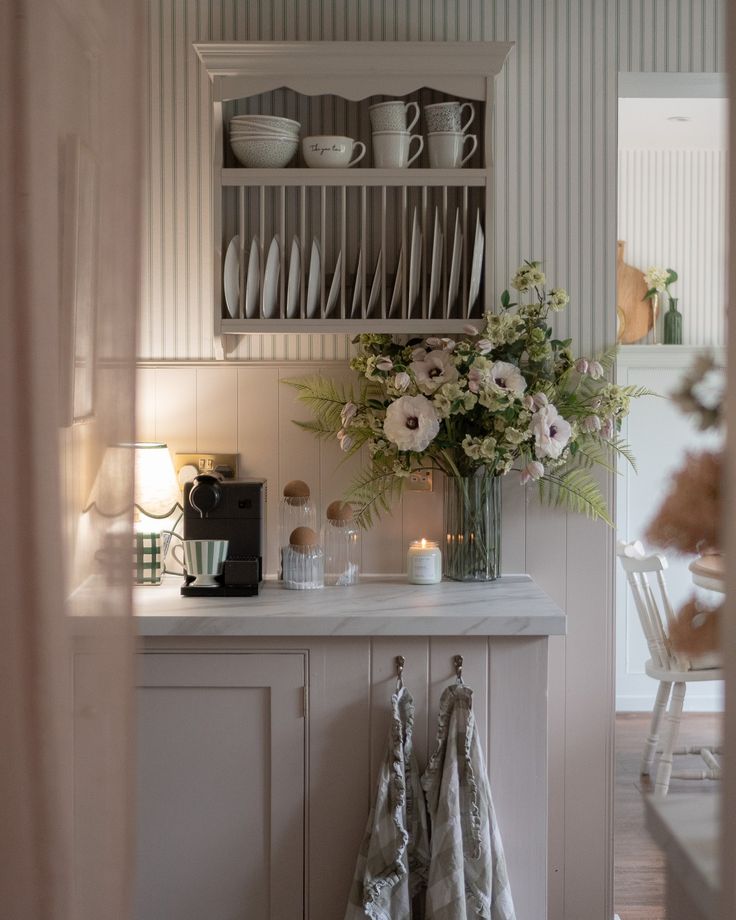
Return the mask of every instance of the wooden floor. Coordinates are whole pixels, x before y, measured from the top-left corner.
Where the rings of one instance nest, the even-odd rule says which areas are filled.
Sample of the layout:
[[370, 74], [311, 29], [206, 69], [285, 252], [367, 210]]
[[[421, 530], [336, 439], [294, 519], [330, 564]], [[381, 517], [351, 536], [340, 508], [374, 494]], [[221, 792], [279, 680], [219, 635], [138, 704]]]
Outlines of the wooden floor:
[[[616, 718], [616, 756], [614, 873], [614, 906], [621, 920], [665, 920], [664, 901], [664, 865], [661, 852], [648, 835], [644, 825], [643, 795], [650, 793], [654, 785], [650, 779], [639, 775], [640, 760], [649, 722], [649, 714], [619, 714]], [[684, 714], [677, 746], [714, 745], [720, 735], [720, 716], [709, 714]], [[717, 782], [673, 780], [670, 785], [670, 796], [684, 792], [709, 795], [718, 789]], [[703, 765], [699, 757], [676, 757], [675, 769], [699, 768]]]

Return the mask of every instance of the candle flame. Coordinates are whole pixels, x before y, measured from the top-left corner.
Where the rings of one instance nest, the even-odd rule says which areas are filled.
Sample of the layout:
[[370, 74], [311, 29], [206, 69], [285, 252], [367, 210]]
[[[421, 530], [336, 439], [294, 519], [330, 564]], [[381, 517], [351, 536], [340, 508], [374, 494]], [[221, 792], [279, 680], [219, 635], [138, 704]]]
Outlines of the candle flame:
[[425, 538], [422, 538], [421, 540], [421, 544], [422, 548], [426, 548], [427, 542]]

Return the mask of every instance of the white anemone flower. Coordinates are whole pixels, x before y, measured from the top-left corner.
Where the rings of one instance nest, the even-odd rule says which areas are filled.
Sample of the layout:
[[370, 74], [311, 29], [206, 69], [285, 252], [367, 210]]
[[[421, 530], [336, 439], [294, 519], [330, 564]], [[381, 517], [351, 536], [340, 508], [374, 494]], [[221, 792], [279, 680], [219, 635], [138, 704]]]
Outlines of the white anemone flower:
[[534, 415], [532, 421], [532, 428], [535, 438], [535, 451], [537, 458], [542, 459], [546, 457], [558, 459], [570, 439], [572, 431], [570, 424], [560, 415], [554, 405], [549, 404], [540, 408]]
[[521, 394], [526, 390], [527, 384], [517, 366], [507, 362], [497, 361], [491, 366], [490, 375], [493, 384], [500, 389], [515, 394]]
[[431, 352], [422, 360], [412, 362], [410, 367], [420, 388], [432, 392], [445, 383], [457, 381], [459, 375], [457, 369], [453, 363], [450, 354], [446, 351], [437, 349]]
[[436, 411], [431, 402], [425, 396], [402, 396], [388, 406], [384, 423], [384, 432], [387, 438], [397, 446], [399, 450], [420, 452], [425, 450], [438, 433], [440, 422]]

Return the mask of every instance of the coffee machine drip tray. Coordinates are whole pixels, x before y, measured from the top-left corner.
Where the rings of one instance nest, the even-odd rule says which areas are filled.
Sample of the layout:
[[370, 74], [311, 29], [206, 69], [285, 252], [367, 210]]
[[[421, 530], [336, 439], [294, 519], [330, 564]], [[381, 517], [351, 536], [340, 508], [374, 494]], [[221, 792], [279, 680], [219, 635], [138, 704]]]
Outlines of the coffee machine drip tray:
[[193, 578], [188, 578], [186, 584], [181, 587], [181, 595], [185, 597], [250, 597], [258, 595], [258, 585], [223, 585], [208, 587], [190, 587], [189, 585]]
[[181, 596], [192, 597], [245, 597], [256, 596], [262, 575], [261, 570], [261, 557], [250, 556], [234, 559], [228, 558], [224, 564], [222, 575], [218, 577], [219, 585], [210, 587], [190, 587], [195, 577], [186, 575], [185, 585], [181, 588]]

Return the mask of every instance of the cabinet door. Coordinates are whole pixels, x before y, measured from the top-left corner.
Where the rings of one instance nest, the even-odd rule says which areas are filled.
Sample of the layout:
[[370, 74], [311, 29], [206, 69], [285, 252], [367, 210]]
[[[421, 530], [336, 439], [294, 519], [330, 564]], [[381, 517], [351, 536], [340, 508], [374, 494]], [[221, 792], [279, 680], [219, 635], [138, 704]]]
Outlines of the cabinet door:
[[181, 652], [141, 653], [138, 698], [138, 802], [136, 920], [235, 920], [279, 920], [304, 916], [305, 725], [304, 712], [305, 660], [303, 653]]

